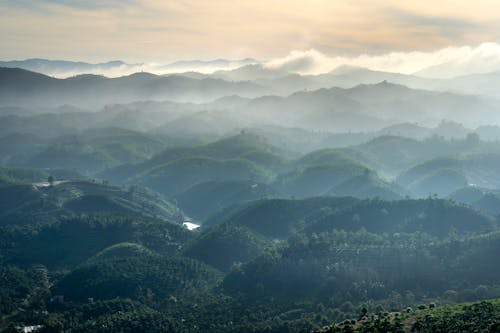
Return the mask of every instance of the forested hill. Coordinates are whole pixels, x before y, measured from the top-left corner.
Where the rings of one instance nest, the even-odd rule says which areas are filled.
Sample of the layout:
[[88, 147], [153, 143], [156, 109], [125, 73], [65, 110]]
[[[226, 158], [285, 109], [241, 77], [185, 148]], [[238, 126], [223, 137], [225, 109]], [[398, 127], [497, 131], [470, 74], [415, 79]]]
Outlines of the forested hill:
[[463, 333], [475, 332], [480, 333], [490, 333], [500, 331], [500, 300], [496, 299], [474, 303], [456, 304], [437, 307], [435, 303], [421, 304], [415, 308], [408, 307], [399, 311], [381, 311], [377, 313], [368, 313], [367, 308], [362, 308], [357, 318], [346, 319], [338, 323], [333, 323], [315, 331], [317, 333], [345, 333], [349, 332], [353, 333], [372, 332], [395, 332], [408, 333], [412, 332], [429, 333], [446, 333], [450, 332]]
[[[0, 333], [30, 332], [55, 333], [165, 332], [189, 333], [422, 332], [498, 332], [500, 290], [500, 173], [500, 125], [497, 120], [499, 102], [486, 97], [431, 90], [437, 81], [402, 75], [347, 68], [320, 75], [301, 75], [256, 64], [242, 68], [210, 74], [157, 75], [144, 73], [112, 78], [90, 74], [60, 79], [16, 68], [0, 68]], [[426, 82], [429, 86], [403, 86], [403, 82]]]

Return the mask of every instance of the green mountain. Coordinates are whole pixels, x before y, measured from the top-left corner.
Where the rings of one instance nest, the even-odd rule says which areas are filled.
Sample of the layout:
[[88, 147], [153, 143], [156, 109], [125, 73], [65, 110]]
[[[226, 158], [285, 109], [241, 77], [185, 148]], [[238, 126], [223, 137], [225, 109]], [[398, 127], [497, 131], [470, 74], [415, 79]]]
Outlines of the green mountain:
[[500, 315], [500, 299], [494, 299], [472, 303], [449, 304], [444, 306], [438, 306], [433, 302], [419, 305], [418, 309], [414, 309], [409, 307], [401, 311], [394, 311], [382, 313], [367, 313], [358, 320], [354, 319], [346, 319], [338, 323], [334, 323], [324, 327], [317, 332], [322, 333], [337, 333], [350, 332], [354, 333], [371, 332], [419, 332], [426, 333], [447, 332], [466, 333], [471, 332], [486, 333], [495, 332], [500, 329], [500, 323], [498, 319]]
[[[337, 230], [329, 233], [318, 233], [310, 235], [298, 235], [290, 240], [286, 246], [261, 256], [232, 270], [224, 279], [223, 288], [230, 293], [243, 293], [256, 302], [275, 297], [279, 303], [291, 305], [294, 301], [306, 299], [315, 302], [326, 302], [342, 309], [342, 300], [348, 299], [352, 293], [363, 292], [362, 299], [384, 299], [392, 293], [400, 293], [411, 291], [415, 298], [425, 294], [432, 297], [441, 296], [449, 290], [460, 290], [464, 280], [476, 286], [480, 284], [492, 285], [491, 293], [496, 294], [494, 278], [499, 273], [497, 267], [485, 275], [481, 275], [482, 270], [494, 257], [493, 250], [499, 246], [499, 232], [487, 236], [474, 236], [470, 238], [440, 241], [417, 234], [374, 234], [366, 231], [346, 232]], [[456, 297], [478, 297], [465, 288], [461, 292], [457, 292]], [[406, 301], [400, 299], [396, 302], [401, 307]]]
[[296, 169], [288, 173], [279, 175], [273, 184], [278, 190], [291, 196], [301, 198], [325, 195], [335, 187], [352, 178], [368, 173], [369, 169], [360, 164], [351, 162], [345, 162], [346, 163], [312, 165], [302, 168]]
[[178, 298], [189, 298], [189, 294], [195, 290], [198, 294], [204, 290], [208, 292], [217, 282], [220, 278], [220, 273], [213, 269], [195, 260], [179, 257], [167, 257], [142, 253], [144, 254], [127, 257], [116, 257], [95, 261], [81, 265], [65, 276], [54, 288], [54, 292], [65, 295], [68, 300], [79, 302], [85, 301], [89, 298], [101, 300], [120, 298], [129, 298], [138, 300], [146, 299], [153, 304], [163, 302], [167, 297]]
[[204, 223], [208, 226], [219, 223], [226, 222], [241, 225], [261, 235], [272, 239], [277, 238], [285, 239], [304, 228], [308, 224], [333, 211], [345, 209], [356, 204], [359, 200], [352, 198], [318, 197], [300, 200], [272, 199], [255, 201], [233, 211], [228, 211], [227, 214], [215, 215]]
[[118, 161], [111, 156], [105, 151], [100, 149], [96, 149], [88, 145], [72, 144], [61, 144], [59, 145], [51, 146], [31, 158], [25, 162], [25, 165], [30, 167], [45, 168], [56, 168], [58, 167], [72, 170], [76, 170], [82, 173], [88, 174], [92, 174], [100, 170], [110, 167], [119, 163]]
[[436, 193], [437, 195], [445, 196], [469, 184], [482, 187], [493, 189], [500, 187], [500, 179], [497, 175], [496, 171], [496, 166], [500, 161], [500, 154], [496, 153], [475, 153], [448, 157], [433, 159], [413, 167], [399, 176], [397, 181], [401, 186], [406, 187], [418, 196], [424, 196]]
[[149, 187], [158, 192], [163, 194], [169, 198], [188, 189], [195, 185], [210, 181], [239, 181], [251, 179], [257, 182], [262, 182], [266, 180], [267, 176], [264, 170], [253, 163], [242, 159], [216, 160], [211, 158], [194, 157], [177, 160], [154, 168], [131, 179], [129, 183], [134, 183]]
[[305, 155], [296, 161], [295, 161], [294, 165], [297, 167], [304, 167], [317, 165], [330, 164], [341, 164], [358, 163], [366, 166], [370, 165], [373, 161], [365, 156], [363, 152], [350, 148], [337, 148], [335, 149], [322, 149], [314, 151]]
[[336, 196], [350, 196], [363, 199], [370, 198], [379, 198], [385, 200], [395, 200], [402, 199], [403, 194], [405, 193], [404, 189], [381, 179], [373, 172], [367, 172], [363, 174], [347, 180], [331, 189], [328, 194]]
[[0, 167], [0, 185], [13, 184], [20, 184], [25, 183], [40, 182], [46, 180], [48, 176], [48, 173], [44, 171], [35, 169], [13, 168], [4, 167]]
[[242, 134], [221, 139], [208, 144], [191, 147], [180, 147], [168, 148], [141, 163], [135, 164], [126, 164], [103, 172], [99, 174], [100, 177], [118, 183], [125, 183], [129, 178], [146, 173], [154, 169], [182, 159], [189, 160], [194, 158], [203, 159], [222, 160], [237, 159], [249, 162], [256, 166], [272, 169], [282, 162], [278, 156], [282, 153], [280, 150], [268, 144], [260, 137], [247, 133], [240, 133]]
[[0, 98], [3, 106], [30, 106], [34, 105], [50, 107], [68, 104], [83, 107], [98, 107], [108, 104], [124, 103], [141, 100], [171, 100], [207, 102], [224, 96], [236, 94], [249, 97], [260, 96], [264, 91], [263, 87], [251, 82], [231, 82], [218, 79], [207, 78], [197, 79], [177, 75], [161, 76], [143, 72], [116, 78], [107, 78], [102, 76], [86, 74], [63, 79], [59, 79], [17, 68], [0, 68]]
[[53, 220], [60, 216], [76, 216], [82, 214], [118, 214], [156, 218], [166, 220], [180, 222], [182, 218], [182, 212], [173, 204], [163, 199], [157, 194], [151, 191], [134, 186], [127, 188], [116, 187], [87, 181], [56, 181], [52, 187], [49, 183], [35, 183], [28, 185], [13, 185], [0, 187], [0, 225], [11, 224], [25, 224]]
[[[389, 178], [394, 178], [416, 165], [435, 159], [447, 158], [454, 155], [463, 154], [473, 154], [481, 152], [487, 152], [498, 153], [498, 146], [492, 143], [479, 141], [477, 136], [471, 135], [463, 139], [448, 140], [441, 136], [436, 135], [422, 140], [417, 140], [399, 136], [387, 135], [382, 135], [362, 144], [350, 148], [360, 152], [364, 158], [370, 161], [368, 165], [373, 165], [379, 174]], [[437, 128], [436, 132], [441, 134]]]
[[232, 223], [224, 223], [208, 230], [186, 246], [183, 252], [184, 255], [201, 261], [222, 271], [227, 271], [235, 264], [247, 262], [262, 254], [270, 244], [269, 240], [244, 226]]
[[238, 204], [243, 204], [250, 201], [266, 198], [277, 197], [277, 192], [267, 185], [247, 180], [239, 181], [210, 181], [196, 185], [175, 196], [175, 200], [180, 208], [191, 217], [197, 219], [204, 220], [219, 210], [224, 209], [230, 206]]
[[108, 168], [128, 163], [138, 163], [143, 161], [160, 151], [164, 148], [164, 144], [161, 140], [153, 138], [148, 135], [129, 130], [114, 128], [105, 128], [101, 129], [92, 129], [86, 130], [73, 136], [63, 136], [51, 140], [47, 140], [39, 147], [38, 151], [32, 153], [30, 157], [20, 163], [26, 166], [40, 168], [61, 168], [78, 171], [85, 174], [93, 174]]
[[458, 202], [464, 203], [478, 210], [487, 214], [496, 215], [500, 215], [500, 194], [498, 190], [492, 190], [481, 188], [474, 186], [469, 186], [458, 190], [449, 195], [449, 198]]
[[[129, 248], [124, 249], [126, 243], [136, 243], [161, 253], [175, 255], [183, 245], [192, 238], [193, 234], [182, 226], [159, 220], [147, 220], [134, 217], [104, 216], [84, 216], [61, 218], [54, 222], [45, 224], [8, 226], [1, 227], [0, 246], [1, 250], [0, 261], [2, 265], [18, 265], [24, 267], [41, 264], [53, 269], [64, 267], [74, 267], [90, 258], [105, 258], [111, 253], [124, 252], [130, 254]], [[103, 253], [102, 250], [120, 243], [119, 247], [109, 249]]]
[[416, 320], [413, 325], [414, 328], [423, 333], [438, 332], [449, 332], [451, 331], [459, 333], [475, 332], [482, 333], [495, 332], [500, 330], [500, 300], [492, 300], [474, 303], [459, 304], [430, 309], [419, 313], [415, 316]]
[[306, 228], [307, 232], [324, 232], [334, 230], [346, 230], [353, 231], [364, 229], [374, 233], [398, 233], [405, 232], [410, 233], [419, 232], [444, 237], [452, 232], [463, 233], [476, 233], [492, 231], [497, 228], [498, 222], [490, 216], [482, 214], [474, 209], [445, 200], [435, 199], [422, 199], [420, 200], [402, 200], [398, 201], [364, 200], [343, 210], [334, 211], [322, 217]]

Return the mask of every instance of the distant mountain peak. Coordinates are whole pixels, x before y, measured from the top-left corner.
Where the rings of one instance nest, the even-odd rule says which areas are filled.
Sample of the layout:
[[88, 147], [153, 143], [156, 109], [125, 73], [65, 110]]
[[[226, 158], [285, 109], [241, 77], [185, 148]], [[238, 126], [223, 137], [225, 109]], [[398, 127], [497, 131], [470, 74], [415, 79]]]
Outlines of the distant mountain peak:
[[369, 69], [364, 67], [359, 66], [349, 65], [344, 64], [337, 67], [328, 73], [337, 75], [350, 74], [354, 72], [371, 72], [373, 71]]

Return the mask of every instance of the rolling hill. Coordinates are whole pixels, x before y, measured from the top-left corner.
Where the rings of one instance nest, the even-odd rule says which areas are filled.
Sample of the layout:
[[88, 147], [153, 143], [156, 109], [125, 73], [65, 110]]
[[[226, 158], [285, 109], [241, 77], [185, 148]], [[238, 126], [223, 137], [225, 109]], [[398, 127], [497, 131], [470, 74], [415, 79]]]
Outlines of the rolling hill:
[[41, 74], [17, 68], [8, 68], [2, 67], [0, 71], [0, 98], [2, 106], [39, 106], [54, 107], [66, 104], [82, 107], [101, 107], [108, 104], [124, 103], [141, 100], [168, 100], [205, 102], [229, 95], [236, 94], [249, 97], [254, 97], [263, 93], [264, 89], [256, 84], [248, 82], [230, 82], [213, 78], [195, 79], [179, 76], [159, 76], [143, 72], [116, 78], [108, 78], [101, 76], [88, 74], [62, 79], [58, 79]]
[[26, 224], [53, 220], [61, 216], [77, 216], [81, 214], [118, 214], [156, 218], [180, 223], [182, 219], [182, 212], [173, 204], [163, 199], [153, 192], [136, 187], [123, 188], [85, 181], [63, 181], [52, 186], [47, 183], [37, 183], [26, 185], [13, 185], [0, 187], [0, 206], [1, 210], [0, 219], [0, 225], [13, 224]]
[[275, 190], [266, 184], [258, 183], [248, 180], [242, 180], [240, 181], [211, 181], [199, 184], [192, 187], [181, 193], [177, 194], [174, 198], [180, 208], [188, 215], [198, 220], [204, 220], [213, 214], [222, 209], [235, 205], [243, 204], [250, 201], [278, 196]]

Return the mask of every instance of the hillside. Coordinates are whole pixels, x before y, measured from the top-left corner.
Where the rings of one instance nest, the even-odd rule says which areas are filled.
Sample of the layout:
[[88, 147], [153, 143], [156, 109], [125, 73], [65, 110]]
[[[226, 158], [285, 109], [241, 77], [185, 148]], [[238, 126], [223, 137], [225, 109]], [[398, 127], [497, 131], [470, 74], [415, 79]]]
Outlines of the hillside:
[[[88, 260], [93, 261], [107, 258], [114, 252], [110, 257], [116, 257], [119, 250], [129, 256], [135, 252], [131, 251], [123, 251], [124, 243], [130, 243], [139, 244], [137, 248], [146, 247], [163, 254], [174, 255], [178, 253], [180, 248], [192, 238], [193, 234], [180, 225], [158, 220], [140, 219], [136, 217], [102, 216], [93, 215], [95, 216], [62, 217], [51, 223], [31, 225], [4, 226], [0, 227], [1, 231], [0, 244], [1, 251], [0, 262], [3, 266], [15, 265], [21, 267], [30, 267], [34, 265], [43, 265], [51, 269], [72, 268]], [[141, 255], [145, 251], [139, 251]], [[117, 243], [122, 245], [117, 247]], [[104, 249], [114, 246], [114, 248]]]
[[176, 195], [174, 199], [182, 210], [189, 216], [200, 220], [204, 220], [218, 211], [236, 204], [243, 204], [247, 202], [267, 198], [271, 198], [277, 196], [277, 192], [267, 185], [246, 180], [240, 181], [210, 181], [196, 185]]
[[53, 220], [60, 216], [76, 216], [82, 214], [99, 214], [99, 213], [149, 217], [176, 222], [180, 222], [182, 218], [182, 212], [173, 204], [163, 199], [154, 192], [136, 187], [123, 188], [85, 181], [63, 181], [52, 186], [47, 183], [36, 183], [28, 185], [13, 185], [0, 187], [0, 207], [2, 211], [0, 215], [0, 225], [13, 224], [26, 224]]
[[198, 184], [210, 181], [241, 181], [251, 179], [257, 182], [262, 182], [266, 180], [267, 176], [264, 170], [253, 163], [242, 159], [217, 160], [209, 158], [193, 157], [176, 160], [156, 167], [131, 179], [128, 183], [134, 183], [149, 187], [167, 197], [172, 197]]
[[35, 169], [11, 168], [4, 167], [0, 167], [0, 185], [15, 184], [38, 182], [46, 180], [48, 176], [48, 173], [41, 170]]
[[217, 271], [198, 262], [190, 259], [179, 257], [165, 257], [158, 255], [139, 254], [134, 256], [110, 258], [92, 262], [80, 266], [65, 276], [54, 288], [55, 293], [64, 294], [69, 300], [78, 301], [86, 300], [90, 297], [99, 300], [108, 300], [120, 297], [138, 300], [144, 297], [149, 297], [150, 303], [161, 302], [167, 297], [188, 297], [192, 289], [200, 293], [204, 290], [208, 290], [216, 284], [220, 276]]
[[270, 246], [270, 242], [262, 236], [254, 232], [243, 226], [232, 223], [224, 223], [207, 231], [195, 240], [187, 245], [183, 252], [184, 255], [199, 260], [220, 270], [226, 272], [230, 270], [233, 265], [247, 262], [257, 257], [266, 251], [266, 247]]
[[270, 238], [278, 238], [285, 239], [304, 228], [307, 224], [332, 211], [345, 209], [356, 204], [359, 200], [352, 198], [318, 197], [300, 200], [278, 199], [259, 200], [237, 208], [236, 211], [229, 211], [227, 215], [215, 216], [206, 222], [207, 226], [224, 222], [228, 222], [244, 226], [254, 232]]
[[179, 146], [171, 148], [167, 148], [141, 163], [133, 164], [125, 164], [99, 173], [99, 176], [117, 183], [122, 183], [126, 182], [128, 178], [150, 171], [154, 168], [172, 163], [182, 159], [188, 161], [194, 158], [211, 160], [219, 162], [223, 160], [236, 159], [249, 162], [253, 165], [271, 169], [275, 167], [278, 163], [282, 163], [280, 159], [274, 156], [279, 156], [283, 154], [281, 150], [266, 143], [264, 138], [248, 133], [242, 133], [235, 135], [223, 138], [207, 144], [191, 146]]
[[500, 215], [500, 193], [496, 190], [491, 190], [478, 187], [474, 186], [468, 186], [451, 193], [449, 196], [450, 199], [469, 205], [480, 211], [493, 215]]
[[436, 304], [431, 302], [429, 305], [421, 304], [422, 309], [414, 310], [410, 307], [399, 312], [389, 312], [372, 314], [368, 313], [364, 316], [358, 319], [347, 319], [340, 322], [329, 325], [315, 332], [330, 333], [336, 333], [349, 332], [358, 333], [370, 331], [374, 332], [381, 331], [407, 332], [438, 333], [452, 332], [461, 333], [475, 332], [482, 333], [497, 332], [500, 328], [500, 323], [498, 319], [500, 315], [500, 301], [498, 299], [472, 303], [466, 303], [442, 306], [436, 307]]
[[441, 196], [445, 196], [469, 184], [476, 186], [494, 189], [500, 187], [500, 181], [496, 175], [495, 171], [495, 167], [500, 160], [500, 156], [497, 152], [487, 153], [463, 154], [457, 156], [445, 157], [430, 160], [414, 167], [410, 169], [398, 177], [397, 182], [419, 196], [423, 196], [435, 193]]
[[[366, 231], [351, 232], [333, 231], [333, 232], [309, 235], [298, 235], [290, 240], [287, 245], [273, 252], [265, 254], [231, 271], [224, 279], [223, 286], [228, 293], [243, 293], [255, 303], [274, 296], [279, 304], [289, 304], [295, 301], [306, 298], [315, 302], [327, 302], [345, 311], [342, 306], [343, 300], [349, 299], [349, 294], [360, 292], [365, 296], [356, 296], [365, 299], [379, 300], [379, 304], [393, 293], [403, 294], [409, 290], [415, 298], [426, 297], [443, 297], [448, 290], [453, 290], [457, 299], [478, 297], [480, 290], [460, 289], [463, 279], [475, 285], [484, 284], [484, 294], [498, 295], [493, 276], [498, 275], [498, 269], [486, 275], [478, 274], [494, 257], [492, 250], [498, 246], [499, 237], [498, 232], [487, 237], [473, 237], [456, 240], [436, 241], [417, 234], [396, 233], [392, 235], [371, 233]], [[400, 307], [411, 301], [401, 298], [387, 302]], [[458, 271], [455, 267], [463, 268]]]
[[360, 201], [344, 210], [337, 210], [324, 215], [314, 223], [307, 227], [307, 232], [325, 232], [335, 230], [345, 230], [353, 231], [364, 229], [376, 233], [413, 233], [418, 232], [443, 237], [452, 232], [463, 234], [487, 232], [495, 230], [498, 226], [496, 219], [478, 212], [474, 209], [445, 200], [433, 199], [386, 201], [374, 199]]
[[205, 102], [228, 95], [236, 94], [249, 97], [254, 97], [264, 92], [263, 88], [254, 83], [246, 82], [232, 82], [211, 78], [195, 79], [182, 76], [162, 76], [141, 72], [116, 78], [108, 78], [101, 76], [88, 74], [76, 76], [64, 79], [58, 79], [41, 74], [17, 68], [10, 68], [0, 67], [0, 98], [2, 106], [27, 106], [40, 105], [48, 107], [54, 107], [66, 104], [82, 107], [101, 107], [107, 104], [125, 103], [141, 100], [161, 100], [194, 101]]
[[402, 188], [381, 179], [377, 175], [372, 172], [368, 172], [352, 178], [332, 188], [328, 193], [329, 195], [338, 196], [350, 196], [363, 199], [370, 198], [379, 198], [385, 200], [395, 200], [402, 199], [405, 190]]
[[331, 164], [322, 164], [296, 169], [288, 173], [283, 174], [278, 177], [273, 184], [273, 185], [283, 193], [300, 198], [325, 195], [335, 187], [348, 180], [366, 173], [370, 172], [370, 170], [359, 164], [351, 162]]

